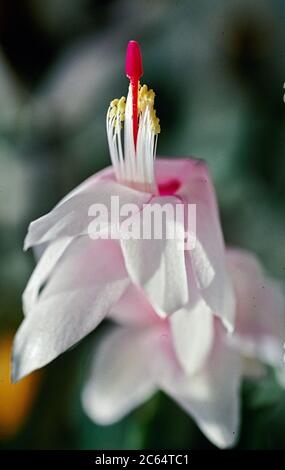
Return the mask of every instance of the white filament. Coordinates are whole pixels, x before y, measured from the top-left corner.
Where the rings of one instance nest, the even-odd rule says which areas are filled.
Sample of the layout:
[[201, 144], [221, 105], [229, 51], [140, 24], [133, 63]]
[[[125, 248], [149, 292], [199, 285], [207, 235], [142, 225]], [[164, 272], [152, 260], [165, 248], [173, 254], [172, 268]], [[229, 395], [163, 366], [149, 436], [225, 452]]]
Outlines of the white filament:
[[108, 110], [106, 123], [109, 148], [112, 162], [117, 180], [124, 184], [140, 190], [153, 193], [157, 193], [154, 170], [154, 163], [156, 154], [157, 140], [158, 133], [160, 132], [159, 121], [155, 114], [154, 105], [154, 92], [150, 90], [145, 85], [139, 89], [138, 110], [139, 116], [137, 142], [135, 147], [133, 133], [132, 106], [132, 92], [130, 86], [126, 102], [124, 96], [119, 100], [112, 101]]

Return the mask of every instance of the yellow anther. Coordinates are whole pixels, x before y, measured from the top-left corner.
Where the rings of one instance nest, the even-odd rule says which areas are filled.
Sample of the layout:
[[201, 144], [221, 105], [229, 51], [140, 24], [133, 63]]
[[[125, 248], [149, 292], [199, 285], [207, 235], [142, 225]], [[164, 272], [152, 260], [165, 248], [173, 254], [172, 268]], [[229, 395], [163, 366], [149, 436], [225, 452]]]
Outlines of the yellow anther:
[[119, 101], [117, 107], [118, 107], [118, 111], [121, 113], [125, 112], [126, 102], [126, 101], [125, 97], [122, 97]]
[[[154, 108], [155, 93], [153, 89], [149, 89], [146, 84], [143, 85], [139, 84], [138, 99], [138, 108], [140, 116], [144, 113], [147, 108], [149, 115], [149, 122], [151, 131], [155, 134], [160, 133], [160, 127], [159, 120], [156, 115], [156, 111]], [[111, 101], [108, 113], [109, 120], [112, 121], [113, 126], [116, 130], [116, 132], [119, 132], [125, 119], [126, 99], [123, 95], [120, 99], [115, 99]]]
[[140, 91], [142, 94], [146, 92], [147, 92], [148, 88], [146, 84], [144, 84], [143, 86], [142, 84]]
[[116, 107], [112, 107], [110, 110], [109, 115], [109, 119], [111, 119], [116, 116], [117, 112], [117, 108]]
[[[123, 96], [119, 99], [115, 99], [111, 101], [108, 112], [108, 118], [111, 122], [112, 120], [113, 127], [117, 129], [118, 127], [117, 123], [120, 123], [124, 121], [125, 117], [126, 98]], [[120, 124], [119, 128], [121, 129], [122, 127]]]
[[153, 104], [154, 102], [155, 94], [153, 90], [151, 88], [148, 92], [147, 96], [147, 100]]
[[111, 108], [112, 107], [118, 106], [117, 105], [119, 101], [119, 99], [115, 98], [117, 99], [113, 99], [110, 104]]
[[145, 85], [144, 85], [140, 88], [139, 93], [139, 100], [141, 100], [141, 101], [145, 99], [146, 96], [148, 91], [148, 87]]

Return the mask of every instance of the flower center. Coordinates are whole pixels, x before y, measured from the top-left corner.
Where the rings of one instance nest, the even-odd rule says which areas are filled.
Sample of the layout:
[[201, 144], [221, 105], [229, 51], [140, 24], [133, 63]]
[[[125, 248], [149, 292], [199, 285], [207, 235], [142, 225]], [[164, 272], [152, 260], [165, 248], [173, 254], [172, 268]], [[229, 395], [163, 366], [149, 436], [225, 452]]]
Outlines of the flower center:
[[107, 134], [110, 153], [112, 162], [117, 180], [124, 184], [139, 190], [153, 193], [157, 193], [157, 189], [154, 172], [154, 163], [156, 152], [158, 134], [160, 133], [160, 127], [154, 106], [155, 93], [145, 85], [140, 84], [139, 79], [142, 74], [142, 65], [139, 45], [134, 41], [130, 41], [127, 51], [126, 64], [126, 74], [130, 80], [130, 84], [127, 98], [114, 99], [110, 104], [107, 114]]
[[173, 178], [165, 182], [159, 183], [158, 182], [158, 186], [159, 194], [162, 196], [169, 196], [174, 194], [177, 192], [181, 185], [181, 182], [177, 179]]

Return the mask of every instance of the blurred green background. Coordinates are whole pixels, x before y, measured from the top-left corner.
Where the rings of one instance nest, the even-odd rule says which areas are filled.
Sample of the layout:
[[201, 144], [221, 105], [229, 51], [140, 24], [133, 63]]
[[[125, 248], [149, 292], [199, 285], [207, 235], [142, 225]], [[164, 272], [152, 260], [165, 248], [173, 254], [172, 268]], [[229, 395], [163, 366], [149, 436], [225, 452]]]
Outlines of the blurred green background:
[[[21, 294], [34, 265], [32, 253], [22, 253], [23, 239], [29, 222], [50, 210], [67, 191], [109, 163], [105, 129], [105, 115], [110, 99], [126, 94], [128, 83], [124, 73], [124, 56], [128, 39], [137, 39], [141, 44], [144, 62], [144, 81], [157, 92], [156, 105], [162, 128], [157, 154], [173, 156], [197, 156], [207, 161], [217, 189], [223, 226], [227, 243], [251, 249], [259, 255], [269, 273], [284, 281], [285, 269], [285, 157], [285, 104], [283, 99], [285, 75], [285, 0], [47, 0], [0, 0], [0, 9], [0, 325], [0, 449], [75, 449], [212, 448], [189, 417], [161, 393], [116, 426], [102, 427], [94, 425], [83, 413], [80, 403], [80, 389], [90, 360], [92, 347], [102, 328], [38, 373], [16, 386], [9, 385], [7, 377], [11, 339], [22, 318]], [[272, 373], [258, 384], [246, 381], [243, 388], [242, 424], [238, 449], [285, 448], [285, 394], [276, 383]]]

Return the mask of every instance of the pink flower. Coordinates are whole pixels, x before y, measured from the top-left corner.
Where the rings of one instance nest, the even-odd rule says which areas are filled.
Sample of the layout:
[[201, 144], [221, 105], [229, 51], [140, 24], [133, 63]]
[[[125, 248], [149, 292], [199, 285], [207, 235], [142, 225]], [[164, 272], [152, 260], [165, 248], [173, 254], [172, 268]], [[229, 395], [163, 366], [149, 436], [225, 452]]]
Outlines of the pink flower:
[[[15, 382], [30, 372], [47, 364], [88, 334], [112, 311], [124, 302], [130, 311], [134, 292], [140, 292], [141, 306], [150, 305], [155, 313], [157, 323], [177, 311], [186, 316], [193, 309], [194, 313], [189, 317], [189, 342], [182, 339], [187, 334], [178, 322], [175, 328], [177, 340], [177, 353], [187, 370], [192, 373], [199, 369], [211, 347], [213, 333], [211, 325], [213, 315], [219, 316], [227, 329], [232, 331], [234, 324], [234, 294], [226, 266], [223, 240], [213, 187], [205, 163], [193, 159], [155, 160], [157, 136], [160, 131], [159, 121], [154, 110], [154, 92], [138, 82], [142, 69], [137, 43], [131, 42], [128, 49], [127, 72], [131, 82], [127, 99], [113, 100], [107, 114], [107, 134], [113, 167], [105, 169], [87, 180], [69, 194], [49, 213], [31, 223], [25, 242], [25, 249], [33, 247], [40, 258], [23, 295], [23, 306], [25, 317], [16, 335], [14, 344], [12, 377]], [[178, 204], [196, 204], [196, 248], [188, 252], [178, 248], [178, 239], [170, 239], [165, 235], [160, 239], [91, 239], [88, 233], [90, 221], [89, 210], [94, 203], [101, 203], [110, 213], [113, 196], [119, 197], [120, 208], [136, 204], [137, 210], [136, 217], [143, 222], [146, 208], [168, 204], [173, 208]], [[166, 232], [174, 224], [173, 220], [166, 219]], [[132, 314], [138, 322], [141, 315], [134, 308]], [[202, 324], [200, 320], [202, 316], [206, 317]], [[188, 224], [183, 231], [188, 232]]]
[[[285, 335], [284, 298], [278, 284], [264, 277], [259, 263], [251, 254], [236, 250], [229, 250], [227, 255], [230, 271], [233, 279], [237, 302], [236, 313], [237, 331], [232, 335], [228, 334], [219, 319], [214, 318], [205, 302], [199, 299], [199, 295], [195, 292], [192, 306], [179, 310], [167, 319], [160, 319], [145, 298], [140, 290], [134, 287], [130, 288], [117, 305], [113, 307], [111, 317], [118, 323], [101, 340], [96, 350], [92, 367], [82, 395], [83, 405], [90, 418], [101, 424], [110, 424], [120, 419], [131, 410], [150, 398], [159, 388], [171, 397], [188, 413], [193, 417], [204, 434], [216, 445], [222, 448], [233, 445], [238, 435], [239, 419], [239, 389], [243, 373], [255, 376], [260, 369], [259, 364], [268, 364], [280, 367], [282, 363], [282, 347]], [[200, 354], [200, 342], [205, 342], [205, 335], [208, 339], [209, 347], [202, 364], [200, 358], [200, 368], [193, 373], [191, 364], [196, 354]]]

